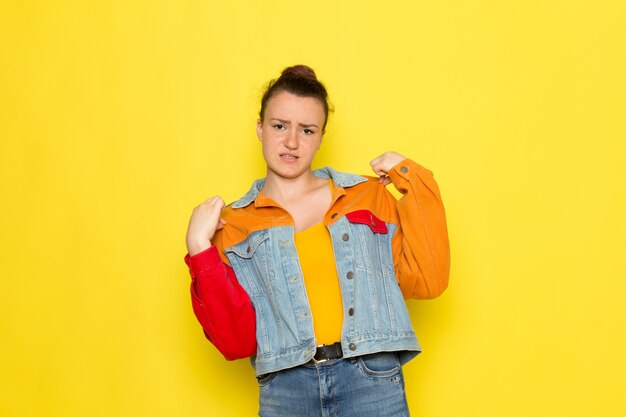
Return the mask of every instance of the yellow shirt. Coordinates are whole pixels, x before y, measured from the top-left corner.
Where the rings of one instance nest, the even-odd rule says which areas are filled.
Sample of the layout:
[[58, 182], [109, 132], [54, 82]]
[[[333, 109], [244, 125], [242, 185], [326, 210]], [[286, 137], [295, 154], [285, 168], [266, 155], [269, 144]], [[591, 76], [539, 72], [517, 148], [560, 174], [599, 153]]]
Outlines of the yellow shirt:
[[319, 223], [295, 234], [295, 242], [298, 253], [312, 315], [317, 345], [324, 344], [332, 344], [341, 340], [341, 334], [343, 319], [343, 308], [338, 277], [334, 257], [330, 235], [323, 223]]

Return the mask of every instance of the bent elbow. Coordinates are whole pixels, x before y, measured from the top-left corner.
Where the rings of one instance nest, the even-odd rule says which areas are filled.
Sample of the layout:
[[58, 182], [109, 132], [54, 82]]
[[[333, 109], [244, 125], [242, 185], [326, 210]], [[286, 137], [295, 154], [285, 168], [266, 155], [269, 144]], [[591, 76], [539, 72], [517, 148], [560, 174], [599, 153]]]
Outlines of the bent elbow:
[[438, 267], [432, 269], [429, 277], [423, 276], [425, 284], [424, 287], [426, 290], [421, 298], [424, 299], [433, 299], [438, 297], [445, 292], [448, 287], [450, 271], [449, 251], [444, 259], [438, 265]]
[[247, 358], [255, 354], [256, 354], [257, 345], [256, 344], [256, 338], [243, 337], [228, 345], [220, 347], [216, 346], [222, 354], [226, 360], [230, 361]]
[[256, 326], [254, 322], [230, 326], [230, 329], [237, 329], [234, 331], [230, 331], [224, 334], [219, 338], [211, 338], [207, 337], [224, 357], [227, 360], [231, 361], [239, 359], [247, 358], [255, 354], [257, 349], [256, 334]]
[[402, 288], [405, 299], [427, 300], [436, 298], [443, 294], [448, 287], [448, 271], [445, 271], [444, 273], [429, 277], [419, 275], [408, 281], [414, 284], [407, 287]]
[[428, 287], [428, 291], [419, 299], [426, 299], [424, 300], [432, 299], [436, 298], [443, 294], [448, 287], [448, 280], [446, 279], [445, 281], [437, 283], [439, 284], [433, 287], [429, 288]]

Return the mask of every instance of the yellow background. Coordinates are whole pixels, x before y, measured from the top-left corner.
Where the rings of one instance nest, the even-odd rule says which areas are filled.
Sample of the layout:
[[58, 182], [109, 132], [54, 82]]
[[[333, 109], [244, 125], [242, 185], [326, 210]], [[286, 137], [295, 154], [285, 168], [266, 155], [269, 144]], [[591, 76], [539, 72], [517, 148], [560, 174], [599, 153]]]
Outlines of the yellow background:
[[248, 361], [228, 362], [206, 341], [192, 313], [188, 291], [189, 278], [183, 262], [185, 229], [193, 206], [216, 193], [233, 202], [265, 171], [254, 129], [263, 84], [294, 63], [309, 63], [328, 87], [336, 109], [315, 166], [331, 165], [341, 170], [368, 174], [370, 159], [391, 148], [433, 169], [446, 202], [452, 249], [452, 269], [450, 290], [435, 301], [411, 301], [409, 309], [425, 352], [405, 367], [409, 405], [414, 416], [626, 416], [626, 319], [626, 7], [622, 1], [333, 1], [202, 2], [198, 1], [3, 1], [0, 7], [0, 171], [1, 177], [0, 416], [248, 416], [256, 414], [258, 389]]

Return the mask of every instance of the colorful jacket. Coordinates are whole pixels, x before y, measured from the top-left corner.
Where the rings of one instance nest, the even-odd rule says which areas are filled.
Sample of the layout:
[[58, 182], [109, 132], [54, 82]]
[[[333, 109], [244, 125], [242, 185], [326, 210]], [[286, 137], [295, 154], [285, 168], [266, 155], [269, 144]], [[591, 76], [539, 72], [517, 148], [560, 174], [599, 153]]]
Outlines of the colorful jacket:
[[[389, 172], [392, 182], [403, 195], [399, 201], [375, 178], [342, 173], [328, 167], [313, 171], [318, 178], [332, 178], [334, 186], [331, 206], [323, 220], [331, 236], [344, 310], [341, 345], [346, 358], [382, 351], [397, 351], [403, 364], [422, 350], [414, 333], [404, 299], [429, 299], [439, 295], [447, 288], [449, 271], [449, 246], [444, 209], [438, 187], [430, 171], [406, 158]], [[213, 237], [211, 248], [186, 259], [192, 278], [191, 292], [194, 311], [207, 336], [227, 359], [250, 357], [258, 375], [303, 364], [312, 358], [316, 349], [312, 319], [295, 245], [293, 221], [288, 212], [260, 192], [265, 179], [255, 181], [245, 196], [224, 209], [222, 215], [228, 224]]]

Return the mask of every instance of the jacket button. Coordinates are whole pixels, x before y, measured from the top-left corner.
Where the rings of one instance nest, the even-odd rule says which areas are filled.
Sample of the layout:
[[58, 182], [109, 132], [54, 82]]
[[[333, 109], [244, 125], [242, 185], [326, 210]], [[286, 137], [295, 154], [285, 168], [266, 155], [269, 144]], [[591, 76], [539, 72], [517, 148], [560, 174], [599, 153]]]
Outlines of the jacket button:
[[402, 173], [406, 173], [408, 172], [408, 168], [404, 166], [400, 168], [400, 169]]
[[354, 277], [354, 273], [351, 271], [349, 271], [346, 275], [347, 279], [352, 279]]
[[352, 316], [354, 315], [354, 309], [352, 308], [350, 308], [348, 312], [349, 315]]
[[247, 250], [248, 255], [251, 251], [251, 248], [248, 244], [247, 249]]
[[331, 216], [331, 217], [333, 220], [336, 216], [337, 218], [338, 213], [333, 213]]
[[348, 346], [351, 351], [355, 351], [357, 347], [356, 344], [352, 343], [350, 343], [349, 346]]
[[342, 240], [344, 241], [348, 241], [349, 239], [349, 235], [346, 233], [345, 232], [342, 236]]

